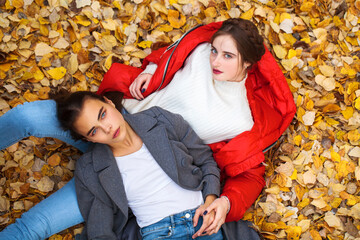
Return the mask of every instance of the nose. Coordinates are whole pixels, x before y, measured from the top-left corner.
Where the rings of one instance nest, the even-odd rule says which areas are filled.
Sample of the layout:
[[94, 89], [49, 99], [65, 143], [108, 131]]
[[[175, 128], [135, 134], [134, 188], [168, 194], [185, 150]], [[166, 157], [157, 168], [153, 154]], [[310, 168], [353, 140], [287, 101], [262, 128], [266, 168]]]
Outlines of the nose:
[[108, 124], [104, 124], [103, 129], [106, 134], [109, 134], [111, 132], [112, 126], [110, 123], [106, 123]]
[[219, 66], [219, 55], [215, 55], [217, 56], [213, 56], [212, 63], [212, 64], [214, 67]]

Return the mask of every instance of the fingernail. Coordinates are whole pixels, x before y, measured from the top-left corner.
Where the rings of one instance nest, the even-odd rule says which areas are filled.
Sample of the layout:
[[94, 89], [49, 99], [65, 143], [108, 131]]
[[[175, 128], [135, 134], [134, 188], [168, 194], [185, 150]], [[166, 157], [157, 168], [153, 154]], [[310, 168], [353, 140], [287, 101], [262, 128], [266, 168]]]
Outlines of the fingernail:
[[141, 91], [141, 93], [144, 93], [146, 89], [144, 87]]
[[206, 215], [208, 212], [206, 209], [203, 214], [204, 215]]

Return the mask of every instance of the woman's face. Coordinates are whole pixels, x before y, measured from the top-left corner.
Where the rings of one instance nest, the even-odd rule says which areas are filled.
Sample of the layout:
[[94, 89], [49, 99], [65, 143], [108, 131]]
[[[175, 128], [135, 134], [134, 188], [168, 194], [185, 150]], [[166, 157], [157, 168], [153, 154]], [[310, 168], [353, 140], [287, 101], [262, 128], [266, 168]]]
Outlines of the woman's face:
[[213, 40], [212, 47], [210, 57], [210, 62], [212, 70], [213, 79], [220, 81], [242, 81], [246, 74], [246, 68], [251, 64], [242, 62], [241, 56], [237, 49], [235, 42], [230, 35], [220, 35]]
[[96, 99], [89, 98], [85, 100], [83, 107], [79, 116], [74, 123], [75, 130], [81, 135], [85, 137], [88, 141], [106, 144], [111, 145], [115, 143], [118, 143], [123, 141], [127, 135], [127, 128], [128, 124], [124, 119], [121, 113], [115, 108], [113, 103], [110, 101], [106, 103]]

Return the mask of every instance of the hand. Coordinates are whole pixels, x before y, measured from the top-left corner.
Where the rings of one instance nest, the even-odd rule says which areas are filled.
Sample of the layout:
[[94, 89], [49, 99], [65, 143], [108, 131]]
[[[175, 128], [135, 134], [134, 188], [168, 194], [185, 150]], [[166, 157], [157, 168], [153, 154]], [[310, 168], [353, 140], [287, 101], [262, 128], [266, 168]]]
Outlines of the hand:
[[142, 74], [140, 74], [133, 82], [130, 86], [129, 89], [132, 96], [137, 99], [140, 100], [144, 99], [143, 95], [142, 94], [147, 88], [149, 84], [152, 77], [152, 74], [146, 73]]
[[226, 201], [225, 197], [221, 197], [219, 198], [218, 198], [210, 204], [210, 206], [206, 208], [206, 211], [211, 212], [215, 212], [215, 217], [210, 226], [209, 226], [205, 229], [206, 235], [210, 235], [218, 232], [221, 227], [225, 222], [226, 217], [229, 207], [230, 207], [227, 200]]
[[207, 235], [207, 233], [205, 233], [205, 229], [213, 222], [215, 215], [215, 211], [207, 212], [205, 213], [206, 206], [205, 205], [201, 205], [196, 211], [193, 219], [194, 225], [195, 228], [197, 226], [199, 217], [201, 216], [203, 217], [203, 221], [202, 225], [198, 231], [192, 236], [193, 239], [198, 238], [196, 237]]

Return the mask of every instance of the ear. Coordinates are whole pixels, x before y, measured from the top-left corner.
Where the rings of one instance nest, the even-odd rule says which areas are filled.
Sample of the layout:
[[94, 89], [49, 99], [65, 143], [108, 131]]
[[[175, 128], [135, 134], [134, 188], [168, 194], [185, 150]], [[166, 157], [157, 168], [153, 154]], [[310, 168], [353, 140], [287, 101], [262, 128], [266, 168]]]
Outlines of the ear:
[[106, 97], [104, 95], [104, 98], [106, 102], [107, 103], [113, 106], [114, 108], [115, 106], [115, 104], [110, 100]]
[[251, 66], [251, 63], [247, 62], [244, 62], [244, 66], [246, 69]]

